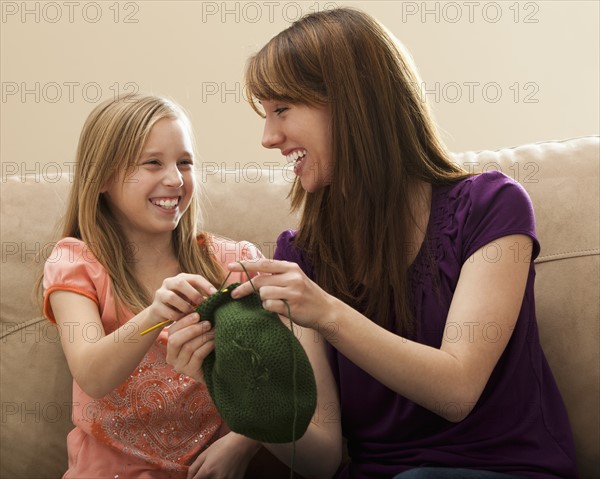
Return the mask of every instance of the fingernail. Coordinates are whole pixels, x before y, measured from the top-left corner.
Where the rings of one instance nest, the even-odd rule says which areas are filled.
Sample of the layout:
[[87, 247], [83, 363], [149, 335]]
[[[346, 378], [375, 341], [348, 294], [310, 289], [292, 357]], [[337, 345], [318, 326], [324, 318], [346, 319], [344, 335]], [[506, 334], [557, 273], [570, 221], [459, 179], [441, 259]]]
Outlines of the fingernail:
[[233, 290], [230, 295], [232, 299], [237, 299], [239, 295], [238, 291], [237, 290]]

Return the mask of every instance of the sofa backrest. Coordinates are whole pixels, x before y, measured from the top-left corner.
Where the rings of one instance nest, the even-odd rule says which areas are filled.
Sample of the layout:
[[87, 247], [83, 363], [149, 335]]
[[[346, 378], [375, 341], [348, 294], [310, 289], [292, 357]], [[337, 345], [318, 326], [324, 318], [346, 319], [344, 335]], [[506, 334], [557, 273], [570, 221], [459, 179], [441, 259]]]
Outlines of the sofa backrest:
[[496, 151], [469, 152], [456, 155], [458, 162], [476, 171], [499, 170], [521, 183], [532, 198], [536, 219], [536, 225], [541, 251], [536, 261], [536, 311], [542, 345], [567, 407], [574, 432], [581, 478], [600, 477], [600, 317], [599, 304], [600, 200], [599, 187], [600, 145], [598, 137], [585, 137], [571, 140], [532, 144]]
[[[582, 477], [600, 477], [598, 454], [600, 449], [599, 236], [599, 179], [600, 147], [598, 136], [527, 145], [496, 151], [469, 152], [456, 155], [456, 161], [472, 172], [499, 170], [521, 183], [531, 195], [537, 219], [537, 230], [542, 249], [537, 261], [536, 302], [540, 334], [545, 352], [565, 400], [574, 431]], [[2, 257], [0, 275], [0, 396], [2, 411], [0, 477], [58, 477], [66, 467], [66, 434], [70, 428], [71, 380], [56, 331], [41, 315], [31, 298], [33, 280], [56, 240], [56, 224], [65, 208], [71, 178], [49, 170], [36, 175], [3, 174], [0, 193]], [[297, 216], [290, 214], [286, 199], [293, 177], [289, 170], [263, 169], [221, 170], [207, 166], [198, 173], [199, 184], [205, 193], [204, 204], [206, 230], [232, 238], [252, 241], [268, 256], [272, 256], [278, 233], [297, 224]]]

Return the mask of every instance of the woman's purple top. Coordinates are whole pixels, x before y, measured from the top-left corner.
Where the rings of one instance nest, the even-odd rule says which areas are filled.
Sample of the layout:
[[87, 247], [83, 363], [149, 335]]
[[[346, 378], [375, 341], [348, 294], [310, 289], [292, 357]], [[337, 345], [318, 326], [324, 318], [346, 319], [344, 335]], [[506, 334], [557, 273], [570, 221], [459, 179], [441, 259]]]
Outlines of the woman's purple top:
[[[450, 186], [433, 187], [430, 218], [424, 243], [410, 270], [415, 331], [411, 339], [436, 348], [440, 347], [450, 305], [463, 263], [476, 252], [495, 262], [501, 255], [513, 255], [515, 261], [522, 261], [516, 248], [500, 251], [494, 241], [506, 235], [523, 234], [533, 238], [532, 259], [521, 309], [512, 335], [477, 403], [464, 421], [453, 423], [392, 391], [358, 367], [328, 344], [330, 363], [338, 387], [341, 405], [343, 434], [347, 439], [351, 462], [340, 474], [340, 478], [388, 478], [407, 469], [426, 466], [458, 467], [497, 471], [534, 478], [577, 478], [574, 446], [567, 413], [540, 344], [535, 314], [534, 291], [535, 272], [533, 262], [539, 251], [532, 204], [525, 190], [516, 182], [497, 171], [470, 177]], [[275, 258], [298, 263], [310, 278], [315, 278], [305, 256], [294, 244], [295, 231], [282, 232], [278, 239]], [[482, 328], [475, 320], [466, 330], [450, 326], [446, 331], [447, 340], [463, 335], [483, 335], [488, 341], [496, 341], [505, 332], [491, 323]], [[451, 413], [473, 405], [446, 403], [439, 408]]]

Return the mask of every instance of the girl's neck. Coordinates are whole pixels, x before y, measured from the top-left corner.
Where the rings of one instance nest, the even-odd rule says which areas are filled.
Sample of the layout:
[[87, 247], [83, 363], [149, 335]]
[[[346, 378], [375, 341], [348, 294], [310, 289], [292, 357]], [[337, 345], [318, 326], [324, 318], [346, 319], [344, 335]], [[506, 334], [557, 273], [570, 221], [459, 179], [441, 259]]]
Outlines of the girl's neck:
[[164, 278], [175, 275], [179, 273], [179, 263], [175, 253], [171, 234], [163, 236], [148, 238], [129, 238], [129, 243], [131, 247], [130, 255], [134, 264], [134, 272], [137, 278], [147, 287], [154, 288], [154, 283], [158, 282], [161, 283]]

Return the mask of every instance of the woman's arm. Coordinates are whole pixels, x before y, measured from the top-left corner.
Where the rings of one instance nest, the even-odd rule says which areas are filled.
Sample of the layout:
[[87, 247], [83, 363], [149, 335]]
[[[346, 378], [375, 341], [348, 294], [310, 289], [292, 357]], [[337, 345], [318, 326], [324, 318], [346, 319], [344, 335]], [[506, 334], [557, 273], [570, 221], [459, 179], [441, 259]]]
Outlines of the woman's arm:
[[52, 292], [49, 299], [60, 333], [61, 341], [70, 370], [76, 382], [87, 394], [94, 398], [100, 398], [112, 391], [126, 379], [140, 362], [160, 332], [156, 330], [144, 335], [139, 333], [164, 320], [178, 320], [185, 317], [193, 318], [197, 323], [198, 317], [190, 303], [200, 302], [202, 297], [199, 291], [213, 292], [214, 287], [200, 276], [181, 274], [175, 277], [167, 279], [156, 293], [152, 304], [115, 331], [106, 336], [96, 303], [87, 297], [70, 291], [59, 290]]
[[[311, 363], [315, 376], [317, 387], [317, 406], [311, 422], [306, 432], [296, 443], [294, 470], [303, 476], [313, 478], [331, 478], [341, 463], [342, 451], [341, 420], [339, 401], [334, 380], [326, 354], [326, 340], [314, 330], [295, 326], [294, 331], [304, 348]], [[289, 466], [292, 455], [292, 444], [265, 444], [265, 447], [284, 463]], [[288, 324], [288, 318], [282, 317], [282, 321]]]
[[[264, 308], [283, 314], [287, 310], [281, 299], [288, 301], [295, 322], [319, 331], [328, 331], [327, 339], [345, 356], [389, 388], [451, 421], [459, 421], [465, 418], [477, 401], [512, 333], [521, 307], [530, 264], [532, 239], [524, 235], [511, 235], [496, 240], [493, 245], [504, 253], [494, 262], [488, 261], [483, 253], [485, 246], [473, 254], [463, 265], [446, 322], [446, 331], [450, 326], [463, 333], [459, 337], [445, 332], [439, 349], [416, 343], [389, 332], [342, 302], [327, 294], [305, 276], [296, 264], [275, 261], [246, 265], [250, 269], [266, 273], [254, 280], [255, 286], [259, 288]], [[491, 341], [479, 333], [492, 325], [499, 335]], [[232, 296], [241, 296], [247, 293], [248, 285], [242, 285]], [[464, 405], [457, 416], [455, 408], [444, 407], [450, 403]], [[512, 254], [516, 243], [519, 249], [519, 255]], [[229, 268], [235, 270], [236, 265], [232, 264]]]

